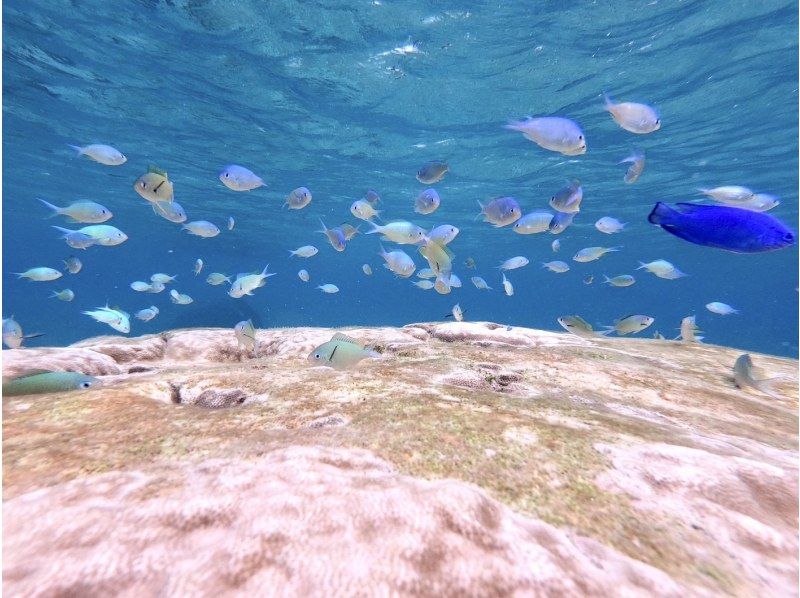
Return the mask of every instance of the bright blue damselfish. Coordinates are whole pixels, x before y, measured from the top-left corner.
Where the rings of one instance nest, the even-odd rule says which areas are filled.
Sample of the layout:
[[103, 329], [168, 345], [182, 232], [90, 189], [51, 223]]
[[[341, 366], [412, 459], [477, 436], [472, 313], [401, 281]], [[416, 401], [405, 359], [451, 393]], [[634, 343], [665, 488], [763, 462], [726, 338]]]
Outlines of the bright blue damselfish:
[[781, 222], [768, 214], [733, 207], [678, 203], [674, 208], [658, 201], [648, 217], [649, 222], [660, 226], [669, 233], [695, 244], [718, 248], [739, 253], [756, 253], [772, 251], [792, 246], [796, 243], [796, 235]]
[[[130, 337], [183, 327], [219, 327], [232, 337], [237, 322], [252, 320], [254, 327], [402, 325], [442, 319], [458, 303], [467, 318], [563, 332], [556, 318], [578, 314], [597, 331], [632, 313], [656, 318], [639, 336], [675, 338], [682, 319], [693, 314], [707, 342], [780, 355], [798, 356], [798, 248], [744, 255], [684, 241], [647, 222], [655, 201], [711, 203], [696, 189], [738, 185], [781, 200], [769, 213], [795, 232], [798, 227], [797, 0], [646, 2], [589, 2], [452, 0], [330, 0], [326, 2], [243, 0], [40, 0], [3, 2], [3, 316], [44, 337], [25, 339], [22, 346], [63, 345], [97, 335], [121, 333], [81, 313], [109, 304], [132, 315], [153, 305], [160, 311], [151, 320], [130, 319]], [[415, 246], [383, 242], [387, 252], [405, 250], [418, 268], [408, 280], [381, 266], [381, 239], [349, 211], [355, 201], [379, 197], [377, 225], [406, 220], [426, 231], [448, 224], [460, 230], [447, 247], [454, 255], [451, 271], [464, 283], [445, 296], [412, 284], [428, 265]], [[67, 241], [52, 225], [81, 230], [63, 217], [50, 218], [37, 196], [59, 206], [93, 200], [114, 214], [105, 224], [125, 233], [125, 242], [104, 245], [74, 232]], [[557, 117], [576, 122], [584, 139], [555, 152], [504, 126], [530, 118]], [[530, 213], [555, 212], [547, 203], [559, 189], [577, 178], [584, 191], [579, 212], [554, 215], [551, 231], [522, 234], [513, 226]], [[605, 108], [604, 90], [618, 101], [646, 104], [657, 111], [661, 127], [641, 135], [622, 128]], [[147, 203], [132, 187], [152, 164], [167, 173], [182, 211]], [[229, 296], [230, 284], [207, 284], [207, 275], [261, 272], [267, 263], [273, 275], [251, 295]], [[515, 197], [523, 217], [502, 228], [475, 218], [479, 206], [500, 197]], [[99, 162], [68, 147], [97, 144], [115, 148], [126, 160]], [[18, 280], [12, 274], [36, 267], [58, 268], [64, 275], [53, 283]], [[669, 280], [635, 268], [662, 259], [687, 275]], [[497, 263], [523, 255], [531, 264], [505, 273], [515, 292], [506, 297]], [[441, 204], [430, 214], [415, 213], [415, 199], [428, 187], [436, 190]], [[220, 233], [206, 239], [180, 230], [182, 222], [210, 221]], [[623, 247], [587, 264], [570, 259], [584, 247]], [[160, 272], [178, 278], [137, 293], [130, 285]], [[422, 184], [416, 174], [432, 161], [445, 163], [440, 180]], [[627, 184], [624, 157], [644, 155], [642, 174]], [[719, 300], [740, 310], [734, 319], [709, 312], [704, 306]], [[297, 209], [284, 207], [293, 189], [306, 188], [310, 202]], [[622, 231], [606, 234], [594, 226], [604, 216], [626, 223]], [[635, 275], [637, 283], [623, 288], [601, 283], [603, 276]], [[307, 244], [319, 253], [302, 261], [287, 251]], [[539, 264], [566, 261], [570, 270], [557, 275]], [[64, 262], [74, 255], [84, 264], [77, 274], [66, 272]], [[71, 303], [49, 297], [65, 288], [75, 292]], [[172, 291], [193, 298], [192, 304], [172, 304]], [[320, 218], [334, 234], [334, 245], [320, 231]], [[472, 277], [484, 278], [492, 291], [475, 288]], [[317, 285], [338, 286], [339, 293], [321, 293]], [[229, 165], [248, 175], [224, 177]], [[198, 258], [206, 267], [195, 276]]]

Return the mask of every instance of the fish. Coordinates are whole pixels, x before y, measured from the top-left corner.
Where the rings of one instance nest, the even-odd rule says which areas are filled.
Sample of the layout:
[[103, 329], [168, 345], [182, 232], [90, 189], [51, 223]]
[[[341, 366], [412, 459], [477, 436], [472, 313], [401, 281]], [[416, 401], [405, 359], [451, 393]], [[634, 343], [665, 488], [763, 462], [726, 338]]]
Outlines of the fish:
[[580, 207], [583, 197], [583, 190], [579, 180], [574, 180], [566, 186], [560, 189], [553, 195], [549, 201], [549, 205], [556, 211], [566, 213], [575, 213], [580, 211]]
[[367, 201], [363, 199], [353, 202], [350, 208], [350, 211], [355, 217], [365, 221], [368, 221], [375, 217], [379, 216], [380, 212], [374, 209], [374, 207]]
[[599, 334], [608, 335], [614, 332], [621, 336], [633, 333], [639, 333], [654, 323], [654, 318], [644, 315], [631, 315], [615, 320], [613, 326], [603, 326], [607, 329]]
[[220, 173], [218, 178], [226, 187], [234, 191], [249, 191], [266, 185], [264, 181], [250, 170], [240, 165], [231, 164], [225, 167]]
[[85, 156], [101, 164], [109, 166], [118, 166], [125, 163], [128, 159], [118, 150], [111, 146], [103, 144], [90, 144], [85, 146], [69, 145], [69, 147], [76, 151], [78, 156]]
[[386, 252], [381, 244], [381, 250], [379, 254], [385, 261], [384, 267], [390, 270], [398, 276], [405, 278], [409, 277], [414, 273], [416, 266], [412, 258], [404, 252], [399, 250], [390, 252]]
[[309, 189], [305, 187], [298, 187], [290, 192], [286, 198], [283, 206], [288, 206], [289, 209], [294, 210], [299, 210], [305, 208], [312, 200], [312, 195]]
[[224, 283], [232, 284], [230, 277], [222, 273], [215, 272], [209, 274], [206, 279], [206, 281], [209, 285], [216, 286], [220, 285]]
[[309, 245], [299, 247], [299, 248], [295, 250], [289, 250], [290, 255], [299, 257], [304, 258], [310, 258], [318, 253], [318, 249], [316, 247]]
[[102, 205], [91, 201], [76, 201], [65, 207], [60, 207], [46, 201], [38, 197], [38, 200], [52, 211], [51, 216], [66, 216], [74, 222], [99, 224], [112, 218], [113, 214], [109, 209]]
[[245, 273], [238, 274], [227, 294], [233, 298], [240, 298], [246, 295], [254, 295], [254, 291], [258, 288], [265, 286], [267, 278], [275, 275], [277, 273], [268, 273], [268, 263], [261, 272]]
[[352, 367], [365, 358], [379, 358], [380, 354], [373, 350], [366, 347], [358, 341], [342, 333], [338, 332], [327, 342], [313, 349], [307, 357], [308, 361], [316, 365], [331, 367], [338, 370], [345, 370]]
[[[116, 246], [128, 240], [128, 236], [123, 232], [115, 227], [101, 224], [84, 227], [76, 231], [56, 226], [52, 227], [62, 232], [69, 245], [74, 248], [84, 248], [95, 245], [108, 246]], [[91, 238], [91, 242], [87, 240]]]
[[454, 240], [460, 231], [457, 227], [448, 224], [443, 225], [431, 229], [426, 235], [428, 239], [443, 246], [447, 245]]
[[373, 228], [365, 233], [368, 234], [382, 234], [381, 239], [399, 244], [416, 244], [422, 242], [426, 239], [425, 231], [418, 226], [406, 221], [394, 221], [382, 226], [371, 222], [368, 222]]
[[434, 285], [434, 289], [437, 293], [442, 294], [448, 294], [451, 292], [452, 286], [450, 283], [450, 274], [447, 272], [440, 272], [435, 279]]
[[418, 281], [414, 281], [412, 284], [423, 290], [429, 290], [434, 288], [434, 283], [430, 280], [420, 280]]
[[677, 338], [684, 342], [699, 342], [704, 338], [696, 335], [697, 333], [701, 332], [696, 325], [696, 316], [688, 316], [682, 319], [680, 327], [680, 334]]
[[571, 225], [577, 213], [556, 212], [549, 226], [549, 232], [553, 234], [560, 234]]
[[502, 272], [502, 283], [504, 291], [507, 296], [512, 296], [514, 293], [514, 289], [512, 284], [507, 278], [504, 272]]
[[484, 279], [478, 276], [475, 276], [470, 279], [473, 284], [477, 289], [482, 290], [493, 290], [491, 286], [490, 288]]
[[248, 320], [239, 322], [234, 327], [234, 333], [237, 340], [237, 347], [240, 351], [243, 348], [248, 351], [252, 351], [255, 358], [258, 358], [258, 344], [256, 338], [256, 330], [251, 319]]
[[524, 137], [532, 141], [544, 149], [560, 153], [569, 156], [583, 155], [587, 150], [587, 143], [583, 132], [578, 124], [573, 120], [561, 117], [539, 117], [533, 118], [529, 117], [523, 121], [511, 121], [505, 125], [506, 129], [517, 131], [522, 133]]
[[594, 279], [593, 275], [588, 275], [584, 277], [583, 282], [583, 283], [587, 285], [592, 284]]
[[529, 260], [523, 256], [516, 256], [506, 260], [498, 266], [499, 269], [504, 270], [510, 270], [520, 268], [525, 266], [529, 264]]
[[506, 226], [513, 223], [519, 219], [522, 215], [521, 209], [516, 199], [512, 197], [500, 197], [492, 200], [485, 205], [478, 201], [481, 210], [477, 217], [483, 216], [483, 221], [493, 224], [496, 228]]
[[439, 279], [440, 284], [437, 290], [441, 289], [443, 283], [450, 287], [449, 280], [452, 271], [452, 261], [454, 256], [453, 252], [446, 247], [428, 239], [418, 250], [428, 263], [429, 267]]
[[68, 272], [72, 274], [76, 274], [80, 272], [82, 268], [82, 263], [79, 258], [74, 256], [70, 256], [64, 262], [66, 268]]
[[67, 392], [81, 390], [86, 390], [100, 386], [100, 379], [77, 372], [55, 371], [37, 371], [16, 377], [2, 383], [2, 393], [3, 397]]
[[318, 285], [316, 288], [320, 289], [322, 292], [330, 294], [339, 293], [339, 288], [333, 284], [327, 283], [322, 285]]
[[26, 278], [31, 281], [44, 282], [52, 281], [62, 277], [64, 275], [58, 270], [47, 267], [35, 267], [20, 273], [14, 273], [20, 279]]
[[621, 232], [625, 228], [626, 224], [621, 222], [615, 218], [606, 216], [597, 220], [594, 227], [599, 231], [606, 234], [613, 234]]
[[136, 281], [130, 284], [131, 289], [138, 292], [146, 292], [150, 290], [151, 286], [149, 283], [141, 281]]
[[416, 178], [420, 183], [428, 185], [441, 181], [449, 170], [449, 165], [442, 161], [430, 161], [422, 166], [416, 173]]
[[187, 305], [193, 303], [193, 298], [186, 294], [179, 293], [177, 290], [174, 289], [170, 291], [170, 296], [172, 303], [179, 305]]
[[150, 276], [150, 281], [152, 282], [166, 284], [168, 284], [176, 280], [177, 275], [169, 275], [162, 273], [156, 273]]
[[744, 186], [732, 185], [722, 186], [712, 188], [698, 188], [697, 190], [702, 194], [718, 202], [731, 205], [735, 205], [752, 200], [755, 194], [752, 190]]
[[158, 293], [163, 292], [166, 288], [164, 283], [157, 281], [150, 283], [148, 290], [147, 288], [145, 292], [154, 293]]
[[363, 271], [365, 275], [372, 275], [372, 269], [370, 265], [366, 263], [362, 265], [362, 271]]
[[322, 220], [320, 218], [320, 222], [323, 228], [321, 231], [316, 231], [326, 235], [331, 245], [336, 251], [341, 252], [345, 250], [346, 244], [346, 239], [343, 231], [340, 228], [328, 229]]
[[380, 202], [380, 196], [376, 190], [368, 189], [363, 198], [373, 206]]
[[235, 219], [231, 216], [229, 216], [227, 222], [227, 229], [228, 231], [232, 231], [234, 229], [235, 225]]
[[461, 288], [462, 286], [462, 282], [460, 278], [455, 274], [451, 272], [450, 275], [449, 279], [449, 283], [452, 288]]
[[578, 315], [569, 315], [557, 318], [557, 322], [567, 331], [577, 336], [585, 338], [597, 337], [598, 336], [591, 325]]
[[649, 134], [661, 128], [661, 120], [656, 110], [650, 106], [645, 104], [630, 102], [615, 103], [608, 94], [604, 94], [605, 108], [610, 114], [613, 120], [622, 128], [627, 131], [637, 134]]
[[577, 262], [584, 263], [594, 261], [598, 259], [607, 253], [619, 251], [622, 247], [614, 247], [610, 248], [602, 247], [589, 247], [580, 250], [574, 255], [572, 259]]
[[542, 262], [542, 266], [555, 273], [563, 273], [568, 272], [570, 268], [568, 264], [562, 261], [554, 260], [555, 261]]
[[13, 315], [9, 318], [2, 319], [2, 342], [8, 347], [12, 349], [17, 349], [21, 347], [24, 339], [35, 338], [43, 335], [43, 333], [33, 333], [25, 335], [19, 323], [15, 320]]
[[463, 313], [462, 309], [458, 303], [453, 306], [451, 313], [454, 320], [459, 322], [463, 321]]
[[659, 201], [648, 217], [649, 222], [660, 226], [669, 233], [694, 244], [722, 249], [736, 253], [753, 253], [773, 251], [792, 246], [796, 243], [796, 235], [783, 223], [769, 214], [733, 207], [678, 203], [673, 208]]
[[476, 264], [473, 258], [469, 257], [464, 261], [464, 266], [469, 269], [474, 269], [476, 268]]
[[352, 225], [345, 223], [339, 227], [343, 234], [346, 241], [351, 240], [359, 231], [359, 226], [353, 227]]
[[304, 269], [300, 269], [297, 274], [299, 279], [303, 281], [303, 282], [307, 282], [310, 280], [310, 276], [308, 272]]
[[188, 218], [187, 214], [183, 207], [176, 201], [159, 201], [151, 202], [152, 209], [155, 214], [171, 222], [180, 224], [185, 222]]
[[211, 238], [220, 234], [220, 229], [212, 223], [204, 220], [199, 220], [186, 223], [182, 225], [182, 228], [191, 234], [203, 238]]
[[440, 205], [440, 196], [433, 188], [422, 191], [415, 200], [414, 212], [425, 215], [432, 213], [437, 210]]
[[130, 332], [130, 327], [129, 314], [117, 308], [111, 308], [107, 306], [97, 308], [91, 311], [83, 311], [82, 313], [89, 316], [98, 322], [106, 324], [115, 330], [126, 334]]
[[640, 262], [636, 270], [645, 269], [660, 278], [671, 280], [687, 276], [671, 263], [663, 259], [659, 259], [648, 263]]
[[149, 308], [145, 308], [135, 313], [134, 316], [138, 319], [145, 322], [149, 321], [153, 319], [160, 313], [159, 309], [155, 306], [150, 306]]
[[751, 199], [737, 204], [736, 207], [753, 211], [760, 212], [768, 211], [778, 206], [781, 202], [776, 196], [763, 193], [754, 194]]
[[551, 244], [551, 248], [554, 253], [559, 251], [561, 247], [561, 243], [559, 239], [555, 239]]
[[134, 188], [141, 197], [150, 202], [161, 202], [165, 201], [170, 202], [174, 200], [174, 188], [172, 182], [169, 180], [166, 172], [150, 165], [147, 173], [140, 176], [134, 183]]
[[656, 340], [665, 340], [665, 337], [659, 331], [655, 331], [653, 337]]
[[783, 398], [776, 391], [774, 387], [775, 383], [788, 379], [783, 376], [779, 376], [771, 378], [756, 378], [756, 369], [749, 354], [743, 354], [738, 357], [733, 367], [735, 385], [741, 389], [749, 387], [757, 390], [767, 395], [777, 399]]
[[202, 259], [198, 258], [195, 263], [194, 269], [194, 273], [196, 277], [202, 270], [204, 266], [204, 263]]
[[512, 228], [515, 233], [524, 235], [540, 233], [548, 231], [551, 222], [553, 218], [553, 213], [546, 211], [535, 211], [522, 216], [514, 223]]
[[646, 156], [644, 151], [635, 149], [629, 156], [620, 161], [620, 164], [626, 163], [630, 163], [623, 180], [627, 184], [632, 184], [636, 182], [644, 171]]
[[627, 275], [620, 275], [610, 278], [604, 274], [604, 279], [603, 283], [611, 286], [618, 287], [627, 287], [632, 285], [636, 282], [634, 276], [625, 274]]
[[720, 302], [711, 302], [705, 305], [706, 309], [714, 313], [721, 315], [725, 315], [738, 314], [740, 311], [727, 304]]

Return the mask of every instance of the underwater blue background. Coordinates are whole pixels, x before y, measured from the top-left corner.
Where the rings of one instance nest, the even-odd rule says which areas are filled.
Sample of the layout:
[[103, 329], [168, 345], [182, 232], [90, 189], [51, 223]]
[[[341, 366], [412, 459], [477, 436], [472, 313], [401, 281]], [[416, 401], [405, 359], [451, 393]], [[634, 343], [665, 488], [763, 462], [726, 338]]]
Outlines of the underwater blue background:
[[[148, 324], [131, 318], [131, 336], [188, 326], [231, 326], [251, 316], [259, 327], [295, 326], [396, 325], [443, 318], [458, 301], [469, 319], [557, 330], [557, 316], [578, 313], [596, 327], [631, 313], [652, 315], [657, 322], [641, 336], [675, 336], [682, 317], [695, 313], [708, 342], [797, 357], [798, 248], [747, 256], [691, 245], [646, 222], [653, 203], [697, 199], [696, 187], [738, 184], [778, 195], [783, 203], [771, 212], [797, 230], [797, 4], [793, 2], [714, 1], [578, 3], [549, 2], [235, 1], [3, 2], [3, 316], [14, 315], [26, 332], [45, 332], [27, 346], [62, 344], [115, 331], [79, 313], [107, 303], [133, 313], [154, 303], [162, 313]], [[318, 231], [321, 216], [328, 226], [355, 221], [348, 207], [370, 187], [381, 193], [384, 220], [407, 219], [427, 228], [449, 222], [462, 230], [451, 246], [464, 287], [446, 296], [420, 290], [381, 267], [378, 236], [357, 236], [337, 254]], [[562, 250], [553, 255], [551, 233], [523, 236], [476, 220], [477, 202], [501, 195], [515, 195], [525, 212], [546, 207], [550, 195], [572, 177], [582, 180], [585, 197], [575, 225], [560, 235]], [[109, 223], [129, 234], [121, 246], [72, 251], [50, 225], [72, 226], [62, 218], [50, 218], [37, 196], [62, 206], [77, 199], [97, 200], [116, 214]], [[197, 238], [154, 214], [131, 186], [151, 163], [167, 170], [190, 220], [209, 219], [224, 229], [216, 239]], [[562, 115], [578, 120], [587, 135], [588, 153], [572, 158], [546, 151], [501, 125], [527, 115]], [[662, 113], [662, 130], [641, 137], [621, 130], [603, 109], [603, 90], [620, 100], [649, 102]], [[413, 213], [413, 200], [424, 187], [414, 179], [418, 167], [432, 159], [448, 160], [452, 171], [435, 187], [443, 198], [440, 210], [426, 217]], [[207, 273], [259, 270], [266, 264], [279, 273], [252, 297], [229, 299], [226, 286], [207, 286]], [[263, 177], [268, 186], [245, 194], [229, 191], [216, 176], [229, 162], [247, 166]], [[18, 280], [12, 273], [36, 266], [60, 267], [71, 253], [83, 260], [83, 271], [46, 284]], [[121, 167], [107, 167], [74, 155], [67, 144], [110, 143], [129, 158]], [[635, 269], [637, 261], [668, 259], [690, 276], [672, 282]], [[638, 184], [624, 185], [622, 160], [636, 146], [647, 150], [647, 165]], [[128, 284], [159, 271], [179, 276], [162, 294], [135, 293]], [[531, 265], [508, 273], [517, 293], [505, 297], [496, 265], [515, 254], [529, 257]], [[313, 203], [300, 212], [280, 208], [287, 193], [302, 184], [313, 192]], [[574, 252], [592, 244], [624, 248], [586, 265], [571, 261]], [[623, 234], [603, 235], [594, 229], [594, 221], [608, 214], [629, 224]], [[625, 289], [599, 284], [603, 275], [636, 274], [637, 284]], [[724, 318], [703, 308], [710, 301], [728, 302], [742, 312]], [[553, 258], [568, 261], [572, 271], [557, 276], [538, 265]], [[289, 258], [288, 251], [308, 243], [321, 249], [312, 259]], [[172, 305], [168, 292], [171, 287], [196, 299], [190, 306]], [[77, 293], [71, 304], [47, 298], [64, 287]], [[410, 38], [419, 45], [419, 55], [392, 54]], [[495, 290], [479, 292], [468, 279], [481, 274]], [[327, 281], [341, 287], [339, 294], [325, 295], [314, 287]], [[198, 257], [207, 264], [200, 277], [191, 272]], [[296, 278], [300, 267], [311, 272], [310, 284]], [[477, 272], [462, 267], [467, 256], [477, 261]], [[224, 228], [229, 215], [237, 220], [234, 232]], [[370, 278], [360, 271], [366, 261], [375, 271]], [[408, 245], [419, 269], [427, 265]], [[586, 274], [596, 275], [592, 286], [581, 283]]]

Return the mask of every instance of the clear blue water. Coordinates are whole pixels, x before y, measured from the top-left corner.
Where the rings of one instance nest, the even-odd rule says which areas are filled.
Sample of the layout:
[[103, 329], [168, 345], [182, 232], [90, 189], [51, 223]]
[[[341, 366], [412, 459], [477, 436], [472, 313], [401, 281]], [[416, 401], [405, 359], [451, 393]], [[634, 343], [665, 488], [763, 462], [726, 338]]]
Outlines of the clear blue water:
[[[14, 315], [26, 331], [46, 333], [27, 344], [63, 344], [114, 331], [80, 313], [108, 302], [132, 313], [153, 303], [162, 310], [149, 324], [132, 319], [132, 336], [185, 326], [231, 326], [249, 316], [260, 326], [396, 325], [443, 318], [458, 301], [468, 318], [556, 330], [559, 315], [579, 314], [597, 327], [631, 312], [652, 315], [657, 322], [642, 335], [675, 335], [681, 318], [694, 313], [709, 342], [780, 355], [797, 356], [798, 248], [757, 255], [740, 255], [688, 244], [645, 221], [654, 202], [696, 199], [696, 187], [737, 184], [778, 195], [783, 203], [771, 212], [796, 230], [798, 221], [797, 3], [715, 1], [580, 3], [565, 11], [563, 2], [305, 2], [299, 1], [6, 2], [3, 6], [3, 315]], [[370, 187], [381, 192], [386, 219], [408, 219], [426, 227], [450, 222], [462, 230], [452, 246], [464, 287], [446, 296], [420, 290], [381, 267], [376, 236], [359, 235], [339, 254], [318, 233], [320, 216], [330, 225], [354, 221], [348, 207]], [[552, 255], [552, 234], [522, 236], [475, 220], [477, 201], [505, 194], [517, 197], [525, 211], [547, 207], [547, 199], [570, 177], [582, 180], [586, 196], [575, 225], [560, 236], [562, 252]], [[58, 224], [35, 197], [61, 204], [88, 198], [106, 205], [130, 240], [120, 246], [71, 251], [49, 225]], [[212, 239], [194, 238], [152, 212], [131, 186], [151, 163], [167, 170], [190, 220], [237, 221], [236, 229]], [[564, 115], [579, 121], [587, 135], [589, 153], [571, 158], [545, 151], [501, 125], [526, 115]], [[658, 107], [663, 129], [643, 137], [624, 132], [603, 111], [601, 91]], [[235, 273], [264, 267], [279, 272], [255, 296], [236, 300], [204, 282], [207, 272]], [[452, 170], [437, 186], [443, 205], [429, 217], [413, 214], [413, 199], [423, 187], [413, 174], [430, 159], [447, 159]], [[638, 260], [669, 259], [690, 276], [672, 282], [638, 271], [636, 285], [620, 289], [598, 284], [602, 274], [633, 273]], [[172, 305], [167, 294], [136, 294], [128, 285], [155, 272], [178, 274], [177, 289], [195, 298], [190, 306]], [[230, 192], [216, 178], [226, 163], [246, 164], [265, 179], [269, 186], [247, 193]], [[82, 258], [84, 271], [49, 283], [26, 282], [11, 274], [35, 266], [59, 267], [70, 253]], [[107, 167], [74, 156], [67, 144], [110, 143], [129, 157], [122, 167]], [[648, 163], [638, 184], [624, 185], [622, 160], [636, 144], [648, 152]], [[529, 257], [531, 265], [509, 273], [517, 293], [504, 297], [495, 265], [515, 254]], [[625, 249], [589, 264], [576, 264], [568, 258], [589, 245], [622, 245]], [[303, 184], [312, 190], [314, 201], [300, 212], [280, 208], [289, 191]], [[472, 256], [495, 291], [482, 293], [469, 284], [465, 259]], [[592, 224], [606, 214], [630, 223], [626, 232], [612, 236], [597, 233]], [[573, 270], [560, 276], [541, 269], [538, 262], [566, 258]], [[321, 251], [308, 261], [288, 257], [288, 249], [309, 243]], [[703, 306], [721, 300], [741, 310], [740, 315], [717, 316]], [[69, 287], [77, 294], [72, 304], [48, 298], [52, 290]], [[419, 55], [391, 54], [411, 37], [419, 46]], [[337, 295], [323, 295], [315, 285], [332, 282], [342, 289]], [[198, 256], [207, 266], [197, 278], [191, 270]], [[295, 276], [302, 266], [312, 274], [308, 285]], [[367, 261], [376, 273], [368, 278], [360, 270]], [[581, 283], [590, 272], [596, 283]]]

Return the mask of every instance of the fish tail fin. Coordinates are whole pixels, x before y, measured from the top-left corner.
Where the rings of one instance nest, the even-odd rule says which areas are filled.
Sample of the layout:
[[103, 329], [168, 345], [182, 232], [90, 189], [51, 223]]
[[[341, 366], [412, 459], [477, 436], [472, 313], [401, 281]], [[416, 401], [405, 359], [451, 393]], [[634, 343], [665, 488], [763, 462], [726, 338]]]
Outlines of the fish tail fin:
[[76, 151], [76, 156], [80, 156], [84, 154], [84, 148], [82, 147], [70, 144], [67, 144], [68, 146], [69, 147]]
[[510, 120], [502, 127], [509, 130], [518, 131], [523, 130], [524, 121], [514, 120]]
[[607, 249], [610, 252], [617, 252], [624, 248], [622, 247], [624, 246], [618, 246]]
[[605, 274], [603, 274], [604, 280], [602, 281], [605, 285], [605, 283], [611, 284], [611, 279]]
[[326, 234], [328, 229], [324, 223], [321, 218], [319, 218], [322, 228], [322, 230], [315, 232], [319, 232], [325, 234]]
[[64, 233], [65, 236], [74, 232], [78, 232], [70, 229], [65, 228], [57, 226], [51, 226], [54, 228], [63, 233]]
[[296, 254], [296, 250], [288, 250], [288, 251], [290, 255], [291, 256], [295, 256]]
[[63, 214], [63, 209], [40, 198], [36, 198], [53, 212], [48, 217], [52, 217]]
[[639, 267], [636, 268], [636, 270], [645, 269], [647, 268], [647, 265], [644, 263], [640, 261], [638, 263], [640, 264]]
[[51, 291], [51, 293], [49, 296], [49, 298], [57, 298], [58, 296], [58, 292], [56, 291]]
[[475, 216], [474, 220], [476, 220], [480, 218], [485, 215], [485, 209], [484, 204], [480, 201], [478, 200], [477, 202], [480, 208], [480, 213]]
[[598, 331], [599, 335], [607, 336], [613, 333], [616, 327], [612, 326], [604, 326], [602, 327], [606, 329], [602, 331]]
[[381, 233], [383, 229], [384, 228], [370, 221], [367, 221], [367, 225], [368, 223], [372, 228], [369, 230], [364, 233], [366, 234], [370, 234]]
[[648, 222], [658, 225], [667, 225], [672, 224], [675, 219], [677, 212], [665, 203], [661, 202], [657, 202], [648, 216]]
[[776, 384], [783, 381], [789, 380], [789, 378], [785, 376], [775, 376], [777, 377], [759, 380], [755, 384], [756, 388], [762, 392], [774, 398], [780, 399], [783, 398], [777, 391], [775, 388]]
[[604, 103], [604, 105], [607, 110], [613, 107], [614, 103], [613, 98], [605, 91], [602, 92]]

